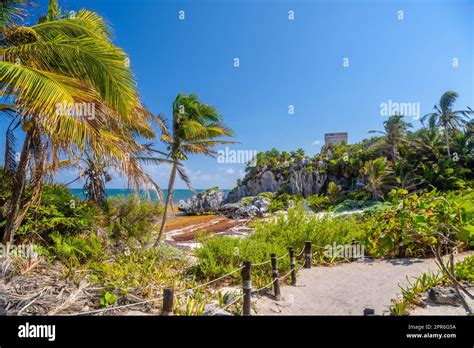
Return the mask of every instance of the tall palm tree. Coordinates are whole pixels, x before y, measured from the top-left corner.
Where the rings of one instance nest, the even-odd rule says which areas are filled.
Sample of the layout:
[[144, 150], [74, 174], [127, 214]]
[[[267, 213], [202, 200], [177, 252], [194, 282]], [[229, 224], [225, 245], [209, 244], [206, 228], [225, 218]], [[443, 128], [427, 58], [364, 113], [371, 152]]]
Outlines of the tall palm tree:
[[472, 109], [453, 111], [452, 109], [454, 104], [458, 97], [457, 93], [453, 91], [446, 91], [441, 97], [438, 105], [434, 105], [435, 112], [423, 116], [422, 123], [426, 120], [433, 122], [442, 127], [446, 143], [448, 156], [451, 158], [451, 146], [450, 133], [466, 125], [470, 116], [474, 114]]
[[[121, 172], [134, 176], [136, 185], [147, 178], [137, 162], [130, 154], [140, 151], [141, 145], [135, 140], [136, 135], [152, 139], [154, 133], [149, 121], [155, 118], [141, 105], [132, 72], [126, 63], [126, 54], [112, 43], [108, 27], [100, 16], [93, 12], [81, 10], [74, 16], [62, 16], [57, 13], [56, 0], [51, 0], [50, 11], [43, 22], [29, 27], [7, 21], [0, 29], [0, 54], [3, 58], [0, 62], [0, 95], [6, 104], [15, 111], [14, 119], [20, 123], [25, 136], [19, 160], [16, 167], [3, 237], [4, 242], [12, 241], [15, 232], [33, 199], [39, 196], [41, 181], [48, 155], [54, 166], [61, 158], [60, 154], [71, 154], [91, 150], [99, 157], [113, 158], [119, 161]], [[92, 118], [72, 115], [59, 106], [84, 104], [95, 106], [95, 113]], [[24, 195], [29, 169], [31, 182], [34, 186], [34, 194], [28, 201]], [[28, 1], [15, 1], [20, 4]]]
[[397, 114], [390, 116], [388, 120], [384, 121], [383, 125], [384, 127], [384, 131], [371, 131], [368, 133], [379, 133], [384, 135], [386, 143], [389, 149], [391, 161], [393, 166], [395, 167], [398, 157], [399, 152], [398, 149], [400, 143], [405, 137], [407, 130], [412, 127], [412, 124], [408, 123], [403, 120], [404, 116], [402, 115]]
[[168, 216], [168, 209], [172, 203], [173, 189], [176, 177], [177, 173], [192, 191], [193, 190], [189, 178], [184, 170], [183, 163], [189, 155], [198, 154], [210, 156], [216, 155], [215, 147], [218, 145], [234, 143], [234, 142], [217, 139], [223, 136], [233, 136], [234, 134], [230, 129], [226, 127], [218, 111], [212, 106], [201, 102], [196, 94], [179, 94], [173, 102], [172, 121], [172, 128], [162, 127], [163, 134], [161, 139], [167, 146], [166, 162], [171, 165], [171, 171], [168, 186], [168, 195], [166, 201], [161, 225], [158, 237], [155, 246], [158, 245], [163, 235]]
[[390, 176], [393, 172], [386, 158], [380, 156], [379, 158], [365, 162], [362, 171], [366, 179], [367, 183], [366, 187], [368, 191], [372, 193], [374, 200], [383, 199], [384, 196], [383, 191], [388, 185], [388, 183]]

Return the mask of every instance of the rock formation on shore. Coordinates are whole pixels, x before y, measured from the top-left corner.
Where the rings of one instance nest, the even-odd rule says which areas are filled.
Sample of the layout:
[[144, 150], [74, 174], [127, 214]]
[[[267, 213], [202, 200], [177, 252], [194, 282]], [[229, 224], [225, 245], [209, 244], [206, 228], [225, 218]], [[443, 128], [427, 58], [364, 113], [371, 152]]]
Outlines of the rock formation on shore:
[[268, 168], [263, 168], [259, 172], [248, 175], [244, 179], [239, 185], [230, 191], [224, 202], [225, 203], [232, 203], [237, 202], [244, 197], [255, 196], [263, 192], [285, 192], [294, 195], [298, 194], [303, 197], [307, 197], [314, 194], [319, 193], [326, 183], [328, 177], [324, 174], [321, 174], [317, 171], [313, 171], [310, 166], [302, 165], [300, 166], [283, 168], [276, 171]]

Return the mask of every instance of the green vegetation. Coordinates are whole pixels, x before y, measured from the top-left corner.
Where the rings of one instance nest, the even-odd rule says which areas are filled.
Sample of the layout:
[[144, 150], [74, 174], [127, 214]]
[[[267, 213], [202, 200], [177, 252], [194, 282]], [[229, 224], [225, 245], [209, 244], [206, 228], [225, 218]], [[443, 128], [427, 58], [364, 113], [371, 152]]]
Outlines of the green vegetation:
[[216, 155], [215, 146], [234, 143], [232, 141], [220, 140], [219, 138], [225, 136], [231, 136], [234, 134], [230, 129], [226, 127], [217, 109], [210, 105], [202, 103], [196, 94], [178, 94], [173, 104], [172, 127], [168, 129], [165, 121], [163, 121], [161, 141], [165, 143], [169, 151], [165, 154], [167, 159], [162, 159], [163, 162], [171, 165], [171, 171], [168, 186], [168, 194], [165, 205], [158, 237], [154, 246], [158, 246], [163, 235], [168, 216], [168, 209], [172, 202], [172, 197], [176, 174], [178, 174], [183, 182], [193, 191], [190, 180], [184, 169], [183, 163], [189, 156], [198, 154], [212, 156]]
[[[444, 93], [434, 111], [424, 117], [417, 130], [400, 115], [393, 115], [384, 122], [382, 134], [353, 144], [325, 145], [319, 154], [309, 157], [300, 149], [290, 152], [273, 149], [257, 154], [256, 166], [248, 166], [240, 185], [268, 170], [284, 182], [279, 192], [258, 194], [271, 200], [269, 213], [287, 210], [268, 219], [253, 221], [254, 232], [247, 238], [214, 237], [204, 234], [198, 240], [204, 245], [195, 251], [199, 264], [191, 265], [181, 252], [160, 243], [165, 229], [177, 174], [191, 188], [189, 178], [184, 170], [184, 162], [192, 155], [215, 156], [217, 146], [233, 142], [221, 138], [233, 135], [216, 108], [201, 101], [196, 94], [178, 94], [173, 103], [169, 126], [164, 118], [154, 115], [143, 106], [127, 54], [112, 42], [110, 29], [101, 16], [85, 9], [75, 14], [61, 10], [57, 0], [50, 0], [47, 13], [36, 23], [26, 26], [24, 6], [30, 2], [18, 0], [2, 3], [0, 34], [0, 82], [2, 93], [1, 115], [10, 118], [5, 137], [5, 163], [0, 172], [0, 233], [3, 243], [33, 243], [39, 246], [43, 257], [62, 266], [66, 277], [78, 282], [85, 277], [102, 288], [96, 304], [107, 308], [125, 300], [129, 294], [150, 298], [157, 296], [166, 284], [182, 291], [202, 280], [218, 277], [240, 266], [244, 259], [257, 263], [267, 261], [272, 253], [283, 256], [292, 245], [298, 254], [307, 239], [313, 242], [313, 262], [322, 264], [345, 260], [324, 254], [326, 245], [346, 245], [355, 240], [365, 246], [366, 254], [376, 257], [423, 257], [435, 254], [444, 272], [442, 278], [432, 274], [424, 275], [403, 292], [404, 301], [394, 306], [393, 314], [404, 314], [406, 307], [418, 294], [442, 280], [453, 281], [439, 255], [445, 252], [451, 255], [474, 246], [473, 133], [472, 108], [456, 111], [454, 107], [458, 96], [453, 90]], [[144, 169], [144, 164], [171, 166], [167, 199], [164, 205], [134, 197], [107, 199], [105, 188], [112, 170], [125, 177], [132, 188], [153, 187], [162, 198], [160, 189]], [[83, 178], [87, 199], [81, 202], [64, 186], [52, 183], [56, 173], [63, 168], [77, 171], [76, 180]], [[181, 314], [201, 314], [210, 290], [204, 287], [175, 308]], [[322, 188], [318, 194], [295, 195], [291, 176], [298, 171], [310, 176]], [[472, 282], [473, 260], [469, 259], [455, 266], [458, 278]], [[270, 267], [255, 267], [254, 284], [258, 287], [271, 280]], [[326, 214], [307, 214], [305, 204], [314, 211], [334, 213], [364, 208], [364, 213], [348, 215]], [[278, 262], [280, 273], [289, 271], [289, 260], [286, 256]], [[17, 157], [16, 136], [21, 131], [23, 143]], [[94, 109], [93, 115], [82, 115], [84, 104]], [[155, 142], [164, 144], [164, 150], [154, 149]], [[159, 232], [154, 247], [150, 247], [155, 232]], [[155, 134], [153, 124], [158, 126], [161, 135]], [[233, 273], [235, 282], [240, 274]]]
[[[434, 272], [423, 273], [418, 277], [415, 278], [413, 282], [407, 279], [408, 284], [405, 288], [400, 286], [401, 292], [401, 298], [392, 302], [394, 303], [390, 308], [391, 315], [407, 315], [407, 311], [412, 305], [417, 303], [421, 294], [428, 291], [435, 286], [444, 284], [445, 283], [450, 283], [450, 279], [446, 275], [441, 272], [433, 273]], [[474, 256], [470, 256], [461, 261], [457, 262], [454, 266], [456, 277], [458, 281], [466, 281], [471, 284], [474, 280]]]
[[142, 246], [148, 243], [152, 240], [152, 234], [155, 230], [155, 226], [158, 222], [158, 218], [163, 214], [163, 206], [156, 201], [142, 200], [136, 196], [131, 196], [127, 197], [122, 197], [112, 198], [108, 200], [108, 229], [110, 232], [113, 240], [129, 243], [137, 242]]
[[[312, 241], [316, 260], [328, 262], [332, 260], [327, 259], [324, 254], [324, 246], [331, 245], [335, 242], [339, 244], [348, 244], [354, 239], [359, 240], [363, 239], [365, 226], [363, 222], [358, 223], [356, 217], [350, 218], [339, 218], [308, 216], [301, 204], [289, 209], [287, 215], [281, 213], [276, 215], [274, 219], [266, 220], [259, 220], [254, 223], [254, 232], [247, 238], [243, 239], [228, 237], [205, 237], [200, 239], [204, 246], [197, 250], [196, 254], [199, 259], [198, 274], [213, 277], [217, 277], [227, 273], [241, 265], [242, 261], [247, 260], [257, 263], [267, 261], [272, 253], [281, 256], [287, 253], [290, 246], [295, 247], [295, 252], [299, 253], [307, 240]], [[267, 266], [263, 268], [255, 270], [258, 284], [262, 284], [270, 279], [271, 271]], [[289, 258], [283, 258], [278, 263], [281, 272], [287, 272], [289, 268]], [[235, 275], [238, 279], [240, 275]]]

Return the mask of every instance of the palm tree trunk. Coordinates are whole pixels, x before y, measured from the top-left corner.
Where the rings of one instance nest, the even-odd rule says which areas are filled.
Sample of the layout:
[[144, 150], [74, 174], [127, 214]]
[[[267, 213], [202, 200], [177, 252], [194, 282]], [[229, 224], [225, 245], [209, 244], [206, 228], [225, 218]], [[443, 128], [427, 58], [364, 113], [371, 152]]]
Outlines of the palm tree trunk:
[[393, 144], [391, 150], [391, 158], [394, 171], [395, 169], [397, 158], [397, 149], [395, 144]]
[[163, 216], [161, 225], [158, 237], [154, 245], [154, 248], [158, 246], [163, 236], [168, 216], [168, 209], [170, 205], [171, 207], [172, 201], [172, 196], [174, 184], [176, 176], [177, 166], [176, 162], [174, 162], [171, 171], [168, 187], [168, 192], [167, 199], [165, 204]]
[[13, 241], [15, 232], [21, 222], [18, 218], [21, 207], [21, 201], [23, 197], [24, 190], [26, 183], [26, 179], [29, 155], [30, 147], [33, 135], [33, 130], [29, 129], [26, 134], [17, 170], [14, 176], [14, 180], [12, 188], [12, 195], [9, 204], [9, 211], [6, 220], [5, 230], [2, 239], [2, 243], [12, 243]]
[[447, 145], [447, 150], [448, 156], [451, 160], [450, 144], [449, 137], [449, 133], [447, 128], [446, 126], [444, 130], [446, 143]]

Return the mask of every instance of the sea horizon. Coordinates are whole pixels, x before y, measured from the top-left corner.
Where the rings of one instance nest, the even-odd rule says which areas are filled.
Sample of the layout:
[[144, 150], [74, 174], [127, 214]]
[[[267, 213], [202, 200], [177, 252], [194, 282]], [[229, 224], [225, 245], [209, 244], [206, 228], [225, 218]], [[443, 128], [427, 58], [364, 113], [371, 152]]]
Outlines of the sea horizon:
[[[177, 203], [181, 200], [185, 200], [191, 197], [197, 193], [203, 192], [208, 189], [195, 189], [195, 192], [188, 189], [173, 189], [173, 202]], [[110, 188], [106, 188], [106, 194], [107, 198], [121, 196], [127, 196], [137, 191], [132, 189]], [[73, 195], [81, 199], [85, 199], [85, 194], [83, 188], [69, 188], [69, 189]], [[154, 190], [149, 190], [151, 200], [159, 200]], [[144, 197], [146, 196], [146, 190], [140, 189], [140, 195]], [[162, 191], [165, 198], [167, 197], [167, 189], [163, 189]], [[227, 197], [227, 195], [231, 189], [222, 189]]]

